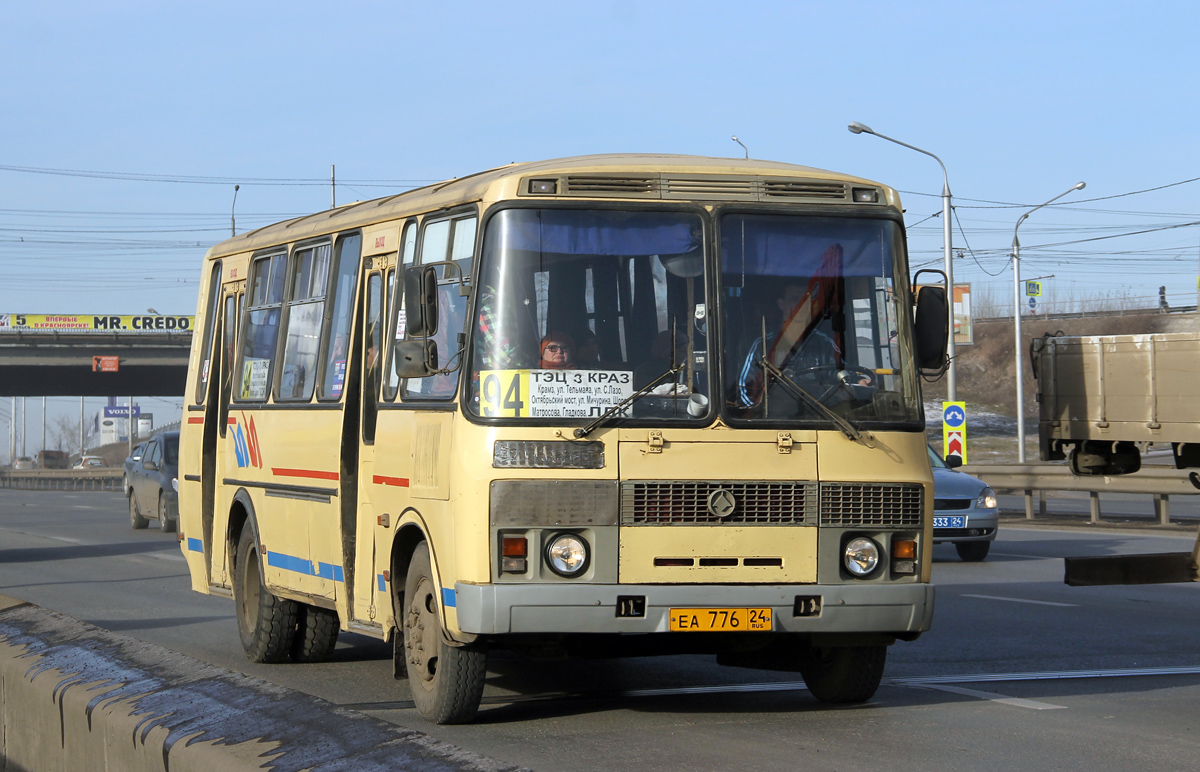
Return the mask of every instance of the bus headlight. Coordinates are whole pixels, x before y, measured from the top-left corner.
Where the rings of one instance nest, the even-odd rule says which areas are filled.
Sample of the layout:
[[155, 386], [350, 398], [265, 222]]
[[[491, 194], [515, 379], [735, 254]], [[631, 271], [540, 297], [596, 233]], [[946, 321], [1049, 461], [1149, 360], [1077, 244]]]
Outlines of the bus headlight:
[[860, 537], [851, 540], [845, 546], [843, 553], [843, 561], [846, 568], [853, 576], [864, 577], [872, 573], [879, 564], [880, 556], [879, 546], [870, 538]]
[[590, 555], [587, 543], [581, 535], [570, 533], [562, 533], [556, 535], [549, 540], [545, 552], [546, 562], [555, 573], [561, 576], [570, 578], [582, 574], [588, 567]]
[[985, 487], [980, 494], [976, 502], [976, 507], [983, 508], [994, 509], [998, 507], [998, 502], [994, 490], [989, 487]]

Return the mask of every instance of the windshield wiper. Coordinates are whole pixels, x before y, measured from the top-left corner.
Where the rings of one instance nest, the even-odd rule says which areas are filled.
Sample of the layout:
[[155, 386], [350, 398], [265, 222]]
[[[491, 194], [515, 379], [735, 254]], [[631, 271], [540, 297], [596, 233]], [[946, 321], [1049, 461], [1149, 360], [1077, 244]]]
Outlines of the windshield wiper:
[[597, 428], [612, 416], [620, 412], [626, 407], [646, 394], [669, 376], [673, 376], [683, 370], [685, 365], [682, 363], [677, 366], [670, 368], [643, 387], [612, 407], [583, 427], [575, 429], [573, 433], [574, 437], [579, 438], [585, 437]]
[[[790, 390], [808, 404], [816, 408], [818, 412], [830, 420], [850, 439], [871, 448], [875, 447], [873, 435], [869, 432], [862, 433], [848, 421], [823, 404], [767, 360], [764, 356], [759, 361], [761, 366], [766, 373], [775, 377]], [[764, 395], [770, 385], [769, 380], [764, 383]]]

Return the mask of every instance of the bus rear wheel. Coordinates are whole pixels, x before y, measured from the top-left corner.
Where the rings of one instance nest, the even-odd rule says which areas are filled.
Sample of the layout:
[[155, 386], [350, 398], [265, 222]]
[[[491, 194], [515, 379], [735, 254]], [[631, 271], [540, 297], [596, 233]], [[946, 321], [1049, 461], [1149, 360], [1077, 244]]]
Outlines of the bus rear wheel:
[[881, 681], [886, 661], [887, 646], [883, 645], [867, 646], [813, 647], [801, 657], [799, 667], [803, 679], [810, 693], [821, 702], [840, 704], [865, 702], [874, 695]]
[[336, 611], [305, 604], [298, 604], [296, 633], [290, 652], [293, 661], [303, 663], [317, 663], [326, 661], [335, 648], [339, 632], [339, 621]]
[[404, 637], [406, 667], [416, 709], [423, 718], [438, 724], [468, 723], [475, 717], [481, 700], [486, 673], [486, 649], [480, 644], [453, 647], [445, 641], [438, 606], [441, 594], [432, 574], [428, 546], [422, 542], [414, 552], [406, 578], [402, 620]]
[[239, 540], [234, 576], [235, 607], [240, 639], [249, 661], [260, 663], [277, 663], [289, 656], [296, 630], [297, 606], [295, 602], [274, 596], [263, 584], [260, 557], [256, 539], [251, 528], [247, 526], [242, 529]]

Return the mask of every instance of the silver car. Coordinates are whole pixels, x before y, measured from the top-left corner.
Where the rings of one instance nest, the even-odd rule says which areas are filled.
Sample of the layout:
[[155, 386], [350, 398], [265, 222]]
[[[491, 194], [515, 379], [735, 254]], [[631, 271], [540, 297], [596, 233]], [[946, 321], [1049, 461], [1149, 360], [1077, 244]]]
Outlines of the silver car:
[[976, 562], [984, 560], [997, 533], [999, 509], [995, 492], [979, 479], [950, 467], [931, 447], [929, 453], [933, 472], [935, 492], [933, 534], [934, 544], [945, 542], [954, 544], [960, 558], [965, 561]]

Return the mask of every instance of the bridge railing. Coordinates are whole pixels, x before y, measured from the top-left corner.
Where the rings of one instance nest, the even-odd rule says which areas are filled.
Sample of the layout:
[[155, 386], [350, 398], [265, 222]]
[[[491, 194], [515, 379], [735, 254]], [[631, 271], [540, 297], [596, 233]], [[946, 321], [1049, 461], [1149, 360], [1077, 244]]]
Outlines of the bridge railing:
[[81, 490], [122, 491], [123, 468], [92, 468], [90, 469], [56, 470], [35, 469], [31, 470], [0, 470], [0, 488], [43, 490]]
[[1066, 465], [1027, 464], [1023, 465], [968, 465], [961, 470], [981, 479], [998, 492], [1009, 492], [1024, 495], [1026, 519], [1035, 519], [1033, 503], [1034, 493], [1038, 493], [1040, 516], [1046, 516], [1045, 492], [1050, 491], [1088, 492], [1090, 505], [1090, 522], [1099, 524], [1101, 516], [1100, 493], [1144, 494], [1152, 496], [1155, 512], [1161, 525], [1170, 525], [1169, 501], [1171, 495], [1200, 495], [1200, 491], [1191, 481], [1189, 471], [1165, 467], [1143, 466], [1139, 472], [1127, 475], [1109, 476], [1075, 476]]

